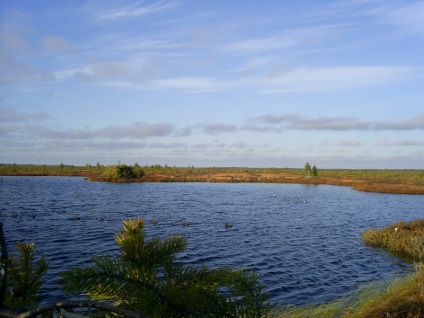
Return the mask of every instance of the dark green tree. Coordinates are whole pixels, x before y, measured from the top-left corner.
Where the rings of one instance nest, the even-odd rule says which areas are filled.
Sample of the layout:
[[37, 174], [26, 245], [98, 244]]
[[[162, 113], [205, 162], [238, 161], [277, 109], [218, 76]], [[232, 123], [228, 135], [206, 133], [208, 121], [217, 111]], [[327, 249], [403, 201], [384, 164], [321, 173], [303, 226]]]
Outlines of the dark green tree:
[[157, 238], [146, 241], [144, 220], [140, 219], [133, 220], [124, 221], [124, 229], [114, 237], [121, 252], [114, 256], [100, 256], [93, 258], [93, 264], [82, 268], [72, 268], [62, 273], [62, 278], [65, 283], [64, 288], [67, 292], [81, 292], [87, 295], [92, 299], [109, 302], [120, 308], [133, 311], [151, 317], [264, 317], [270, 312], [271, 308], [267, 301], [267, 295], [264, 291], [264, 287], [257, 282], [259, 277], [254, 271], [242, 270], [234, 271], [226, 268], [210, 269], [206, 266], [196, 267], [185, 266], [175, 260], [175, 254], [185, 250], [187, 242], [182, 236], [172, 236], [164, 240]]
[[318, 178], [318, 170], [315, 164], [312, 169], [312, 174], [314, 178]]
[[48, 263], [44, 256], [37, 261], [36, 262], [34, 252], [35, 247], [34, 243], [25, 243], [17, 242], [18, 257], [12, 256], [9, 257], [6, 299], [5, 303], [7, 307], [14, 308], [21, 308], [32, 307], [38, 305], [39, 289], [43, 283], [42, 278], [48, 268]]

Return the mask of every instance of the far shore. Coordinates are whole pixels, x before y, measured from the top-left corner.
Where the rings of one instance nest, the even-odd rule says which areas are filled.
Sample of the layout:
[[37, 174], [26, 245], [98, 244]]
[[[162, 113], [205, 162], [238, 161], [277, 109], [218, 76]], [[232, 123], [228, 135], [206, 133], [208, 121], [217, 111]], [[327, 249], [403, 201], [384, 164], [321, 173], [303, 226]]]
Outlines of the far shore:
[[20, 165], [0, 164], [0, 176], [80, 176], [92, 181], [117, 182], [198, 182], [253, 183], [285, 183], [317, 185], [321, 184], [341, 186], [348, 186], [359, 191], [395, 194], [424, 194], [424, 170], [358, 169], [321, 169], [317, 178], [306, 176], [304, 169], [280, 168], [263, 168], [211, 167], [207, 168], [155, 166], [136, 166], [144, 171], [143, 178], [121, 179], [102, 178], [101, 174], [107, 167], [100, 165], [94, 166], [88, 165], [84, 166], [62, 165], [53, 166], [39, 165]]
[[347, 176], [343, 178], [327, 177], [312, 178], [300, 177], [295, 175], [280, 173], [232, 173], [195, 173], [183, 175], [175, 175], [156, 173], [137, 179], [112, 180], [105, 178], [92, 177], [87, 179], [94, 181], [139, 182], [212, 182], [235, 183], [282, 183], [318, 185], [322, 184], [340, 186], [349, 186], [358, 191], [394, 194], [424, 194], [424, 186], [420, 185], [404, 183], [388, 183], [378, 180], [357, 179]]

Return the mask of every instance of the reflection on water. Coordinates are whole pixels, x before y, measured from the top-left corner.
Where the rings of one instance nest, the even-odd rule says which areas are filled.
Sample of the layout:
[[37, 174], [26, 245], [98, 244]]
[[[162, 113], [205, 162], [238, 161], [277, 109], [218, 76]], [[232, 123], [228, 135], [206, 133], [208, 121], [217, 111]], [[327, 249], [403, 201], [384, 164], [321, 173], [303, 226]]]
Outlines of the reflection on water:
[[[386, 253], [364, 246], [360, 238], [360, 232], [370, 228], [384, 226], [400, 221], [407, 221], [422, 218], [424, 196], [372, 194], [354, 191], [348, 188], [321, 185], [262, 184], [173, 183], [136, 183], [120, 184], [91, 182], [78, 178], [56, 177], [0, 177], [0, 220], [3, 224], [10, 251], [15, 251], [15, 241], [36, 242], [36, 251], [49, 259], [50, 266], [42, 292], [43, 303], [64, 299], [57, 273], [71, 266], [79, 266], [90, 263], [91, 256], [116, 252], [114, 234], [121, 229], [123, 219], [140, 217], [146, 220], [148, 237], [158, 236], [164, 238], [172, 234], [183, 234], [188, 240], [188, 249], [179, 255], [179, 260], [191, 265], [225, 266], [234, 268], [243, 267], [254, 268], [262, 275], [261, 280], [266, 286], [274, 303], [301, 305], [331, 300], [343, 293], [351, 291], [363, 283], [381, 280], [410, 269], [410, 265], [404, 263]], [[232, 227], [226, 226], [226, 222], [231, 223]]]

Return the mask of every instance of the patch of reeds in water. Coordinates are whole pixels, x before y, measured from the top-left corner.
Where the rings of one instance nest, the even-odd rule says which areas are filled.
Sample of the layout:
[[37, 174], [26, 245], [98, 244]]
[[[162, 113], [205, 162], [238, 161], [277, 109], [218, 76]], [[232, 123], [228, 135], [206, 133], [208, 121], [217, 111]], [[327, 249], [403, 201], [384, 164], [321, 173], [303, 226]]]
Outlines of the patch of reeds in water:
[[383, 248], [397, 255], [416, 261], [416, 273], [397, 278], [384, 283], [370, 285], [362, 288], [353, 295], [347, 296], [329, 303], [314, 306], [300, 307], [289, 306], [282, 308], [276, 316], [282, 318], [293, 318], [308, 317], [312, 318], [325, 317], [360, 318], [389, 318], [393, 317], [410, 318], [424, 317], [424, 265], [420, 262], [424, 261], [424, 220], [408, 222], [400, 222], [381, 229], [373, 229], [362, 233], [362, 237], [365, 243], [373, 247]]
[[416, 220], [418, 221], [406, 222], [400, 222], [381, 229], [373, 229], [362, 233], [362, 237], [365, 243], [370, 246], [383, 248], [399, 256], [406, 257], [415, 261], [422, 262], [424, 261], [424, 220]]
[[411, 274], [405, 277], [395, 279], [388, 282], [377, 284], [373, 284], [362, 288], [354, 294], [326, 304], [303, 307], [288, 306], [282, 309], [276, 316], [280, 318], [313, 318], [330, 317], [353, 318], [387, 318], [402, 317], [407, 318], [424, 317], [424, 271], [420, 270], [415, 274]]

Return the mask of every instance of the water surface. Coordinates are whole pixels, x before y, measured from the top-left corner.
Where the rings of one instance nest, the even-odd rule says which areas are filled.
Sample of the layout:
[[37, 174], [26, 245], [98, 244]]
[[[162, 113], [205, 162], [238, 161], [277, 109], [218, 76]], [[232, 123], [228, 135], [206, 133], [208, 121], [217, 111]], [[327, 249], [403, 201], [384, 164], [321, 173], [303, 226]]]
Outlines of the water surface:
[[[14, 253], [16, 241], [35, 242], [37, 252], [47, 257], [51, 264], [42, 290], [43, 304], [66, 298], [61, 291], [57, 273], [69, 267], [88, 264], [92, 256], [117, 252], [113, 235], [122, 228], [122, 221], [129, 218], [145, 218], [148, 237], [158, 236], [164, 238], [172, 234], [184, 234], [188, 241], [188, 249], [179, 255], [179, 259], [190, 265], [226, 266], [234, 268], [242, 267], [253, 268], [261, 274], [261, 282], [266, 284], [273, 303], [299, 305], [328, 301], [353, 290], [363, 283], [380, 281], [409, 270], [411, 266], [385, 252], [364, 246], [359, 233], [370, 228], [386, 226], [399, 221], [408, 221], [423, 218], [424, 196], [379, 194], [359, 192], [346, 187], [315, 185], [241, 183], [234, 184], [218, 183], [103, 183], [86, 181], [82, 178], [56, 177], [0, 177], [0, 220], [3, 224], [10, 251]], [[233, 228], [224, 227], [226, 222], [233, 223]], [[80, 220], [70, 220], [77, 215]]]

